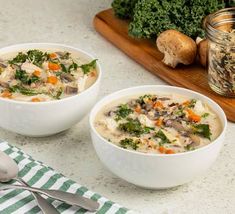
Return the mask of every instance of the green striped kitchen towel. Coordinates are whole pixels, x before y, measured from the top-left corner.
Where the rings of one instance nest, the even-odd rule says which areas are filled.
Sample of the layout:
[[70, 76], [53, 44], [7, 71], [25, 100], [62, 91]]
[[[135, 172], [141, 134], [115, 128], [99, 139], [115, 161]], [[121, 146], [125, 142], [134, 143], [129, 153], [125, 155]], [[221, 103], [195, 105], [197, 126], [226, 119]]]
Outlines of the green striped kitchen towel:
[[[26, 154], [19, 149], [10, 145], [6, 142], [0, 142], [0, 150], [3, 151], [16, 161], [20, 169], [19, 173], [19, 177], [23, 178], [30, 186], [49, 189], [57, 189], [65, 191], [82, 195], [85, 197], [91, 198], [98, 201], [100, 205], [99, 210], [95, 213], [102, 214], [117, 214], [134, 213], [125, 208], [103, 197], [96, 193], [92, 192], [85, 187], [80, 185], [73, 181], [65, 177], [61, 174], [55, 171], [51, 168], [38, 161], [36, 161], [30, 156]], [[25, 213], [30, 214], [41, 213], [40, 209], [37, 205], [33, 197], [28, 191], [22, 190], [14, 190], [10, 190], [0, 191], [0, 214], [23, 214]], [[47, 198], [47, 200], [51, 203], [57, 208], [60, 213], [64, 213], [68, 214], [77, 213], [81, 214], [84, 213], [91, 213], [84, 210], [84, 209], [68, 205], [59, 201]]]

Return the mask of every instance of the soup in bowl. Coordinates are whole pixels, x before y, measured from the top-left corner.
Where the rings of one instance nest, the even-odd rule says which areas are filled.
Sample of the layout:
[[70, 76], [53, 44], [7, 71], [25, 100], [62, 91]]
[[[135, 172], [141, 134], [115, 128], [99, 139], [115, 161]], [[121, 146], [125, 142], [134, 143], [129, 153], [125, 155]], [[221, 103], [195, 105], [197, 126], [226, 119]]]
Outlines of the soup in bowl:
[[140, 86], [119, 91], [108, 96], [98, 102], [91, 112], [90, 117], [91, 135], [95, 149], [100, 159], [106, 167], [115, 174], [129, 182], [147, 188], [167, 188], [177, 186], [192, 180], [195, 176], [199, 175], [209, 168], [218, 155], [222, 145], [227, 122], [224, 112], [215, 102], [201, 94], [182, 88], [167, 86]]
[[83, 51], [76, 48], [64, 45], [49, 43], [30, 43], [11, 46], [0, 49], [0, 118], [1, 116], [0, 126], [10, 131], [29, 136], [45, 136], [57, 133], [66, 130], [81, 120], [86, 114], [95, 102], [98, 94], [101, 75], [101, 70], [98, 60]]
[[95, 81], [97, 77], [96, 64], [96, 59], [89, 61], [80, 57], [78, 53], [66, 51], [62, 51], [52, 48], [47, 50], [43, 49], [32, 49], [5, 54], [1, 55], [0, 66], [0, 96], [4, 98], [22, 101], [37, 102], [41, 102], [53, 100], [58, 100], [78, 94], [90, 87]]

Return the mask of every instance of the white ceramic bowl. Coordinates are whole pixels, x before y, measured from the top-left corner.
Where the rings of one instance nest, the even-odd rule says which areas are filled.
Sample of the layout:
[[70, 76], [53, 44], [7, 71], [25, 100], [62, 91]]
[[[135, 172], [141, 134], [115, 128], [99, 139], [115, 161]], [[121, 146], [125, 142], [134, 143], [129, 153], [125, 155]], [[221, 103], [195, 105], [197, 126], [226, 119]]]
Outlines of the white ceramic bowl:
[[[96, 101], [98, 94], [101, 76], [101, 69], [98, 61], [97, 64], [98, 77], [95, 83], [90, 87], [81, 93], [70, 97], [59, 100], [45, 102], [35, 103], [5, 99], [0, 97], [0, 127], [10, 131], [24, 135], [38, 137], [51, 135], [65, 130], [76, 124], [78, 122], [87, 114]], [[6, 54], [10, 52], [16, 52], [31, 49], [56, 49], [71, 52], [78, 53], [82, 58], [90, 61], [94, 59], [91, 55], [79, 49], [65, 45], [49, 43], [29, 43], [27, 44], [23, 44], [15, 45], [3, 48], [0, 49], [0, 59], [2, 54]]]
[[[184, 184], [192, 180], [196, 176], [201, 174], [207, 170], [214, 162], [219, 154], [221, 148], [224, 140], [224, 137], [227, 124], [226, 116], [220, 106], [204, 95], [186, 89], [169, 86], [153, 86], [142, 86], [125, 89], [114, 93], [104, 98], [95, 105], [90, 114], [89, 122], [90, 124], [92, 141], [96, 151], [102, 163], [114, 174], [127, 181], [141, 187], [153, 189], [159, 189], [168, 188]], [[219, 117], [223, 128], [223, 131], [217, 139], [208, 145], [196, 150], [183, 153], [173, 154], [169, 155], [165, 154], [148, 154], [127, 150], [117, 146], [107, 141], [98, 133], [94, 127], [94, 121], [97, 114], [103, 107], [113, 101], [129, 95], [134, 95], [142, 93], [150, 93], [150, 92], [170, 94], [175, 93], [188, 96], [189, 97], [199, 99], [208, 104]]]

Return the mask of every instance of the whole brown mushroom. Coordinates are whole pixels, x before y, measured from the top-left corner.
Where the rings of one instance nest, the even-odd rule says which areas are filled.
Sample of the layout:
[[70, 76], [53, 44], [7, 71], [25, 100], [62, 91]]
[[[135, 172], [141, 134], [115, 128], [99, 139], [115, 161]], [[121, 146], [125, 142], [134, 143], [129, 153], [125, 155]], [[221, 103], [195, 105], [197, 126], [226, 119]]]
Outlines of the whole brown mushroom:
[[204, 39], [202, 40], [198, 42], [197, 41], [198, 51], [198, 57], [200, 64], [204, 67], [206, 67], [207, 63], [208, 51], [208, 40], [206, 39]]
[[163, 63], [173, 68], [174, 68], [180, 63], [187, 65], [191, 64], [194, 62], [197, 52], [197, 46], [194, 40], [193, 39], [178, 31], [174, 30], [167, 30], [163, 32], [158, 36], [156, 43], [159, 50], [161, 52], [164, 54]]

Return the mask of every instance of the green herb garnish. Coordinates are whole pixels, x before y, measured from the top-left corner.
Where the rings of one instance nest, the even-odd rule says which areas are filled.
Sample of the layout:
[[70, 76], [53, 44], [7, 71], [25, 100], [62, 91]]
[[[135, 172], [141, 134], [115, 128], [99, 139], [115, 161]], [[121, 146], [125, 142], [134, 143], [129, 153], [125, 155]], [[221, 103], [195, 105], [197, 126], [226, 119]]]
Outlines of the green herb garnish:
[[124, 139], [119, 142], [122, 148], [127, 149], [129, 147], [133, 149], [134, 150], [136, 150], [138, 147], [139, 141], [137, 140], [134, 141], [134, 140], [130, 138], [126, 138]]
[[68, 71], [69, 73], [73, 70], [77, 70], [78, 66], [78, 64], [74, 62], [68, 67]]
[[118, 106], [118, 110], [116, 112], [116, 116], [115, 120], [118, 121], [123, 118], [125, 118], [130, 114], [134, 111], [133, 110], [129, 108], [127, 104], [123, 104], [123, 105]]
[[210, 136], [212, 135], [210, 129], [209, 125], [207, 124], [197, 124], [199, 125], [194, 125], [192, 126], [194, 134], [196, 134], [201, 135], [201, 136], [206, 138], [210, 140]]
[[181, 117], [186, 115], [185, 114], [182, 108], [177, 109], [179, 110], [174, 111], [174, 115]]
[[144, 129], [144, 133], [150, 133], [150, 131], [156, 129], [153, 127], [148, 127], [146, 126], [142, 129]]
[[56, 74], [55, 75], [58, 77], [60, 77], [60, 75], [64, 72], [58, 71], [54, 73]]
[[74, 62], [68, 67], [67, 69], [65, 65], [61, 63], [60, 65], [62, 70], [62, 72], [67, 73], [69, 73], [73, 70], [77, 70], [78, 66], [78, 64]]
[[207, 118], [209, 115], [209, 113], [205, 113], [200, 116], [203, 118]]
[[79, 66], [82, 70], [84, 74], [88, 74], [91, 70], [91, 69], [95, 69], [96, 65], [96, 63], [97, 59], [94, 60], [87, 64], [82, 64], [84, 65]]
[[146, 134], [150, 133], [150, 129], [151, 130], [154, 128], [144, 126], [143, 127], [138, 119], [136, 119], [128, 118], [126, 123], [123, 123], [119, 124], [119, 129], [122, 131], [126, 132], [130, 134], [138, 137], [142, 134]]
[[15, 80], [16, 79], [20, 80], [23, 84], [31, 85], [29, 84], [36, 82], [40, 80], [39, 77], [35, 76], [31, 76], [31, 77], [25, 72], [27, 71], [21, 70], [16, 70], [15, 76]]
[[194, 148], [191, 144], [188, 144], [188, 145], [184, 147], [187, 151], [191, 151], [195, 150], [195, 146]]
[[40, 92], [30, 89], [27, 88], [19, 85], [14, 85], [16, 86], [9, 87], [10, 92], [16, 92], [20, 93], [24, 95], [31, 96], [35, 95], [42, 94], [42, 92]]
[[170, 141], [166, 136], [161, 129], [155, 134], [155, 136], [154, 137], [162, 139], [161, 140], [159, 144], [160, 145], [167, 144], [165, 143], [170, 143]]
[[11, 60], [8, 61], [10, 65], [11, 64], [24, 63], [27, 59], [27, 54], [25, 54], [21, 52], [19, 52], [18, 55]]
[[27, 51], [27, 59], [35, 65], [41, 67], [43, 62], [47, 60], [48, 60], [48, 54], [45, 52], [44, 54], [42, 51], [38, 50], [34, 49], [36, 50], [31, 50]]
[[153, 96], [149, 94], [145, 94], [147, 95], [140, 96], [137, 100], [137, 101], [139, 104], [143, 104], [147, 102], [148, 100], [152, 99]]
[[194, 108], [197, 101], [196, 99], [191, 99], [189, 104], [188, 107], [190, 108]]
[[57, 91], [55, 95], [52, 94], [44, 91], [38, 91], [31, 89], [25, 87], [21, 85], [14, 85], [16, 86], [9, 87], [9, 91], [13, 93], [17, 92], [27, 96], [32, 96], [40, 94], [44, 94], [50, 96], [55, 99], [60, 99], [61, 94], [62, 96], [63, 90], [61, 87], [58, 91]]
[[26, 54], [21, 52], [18, 53], [16, 57], [15, 57], [11, 60], [8, 61], [10, 65], [11, 64], [15, 64], [27, 62], [25, 61], [28, 60], [35, 65], [41, 67], [43, 62], [47, 60], [48, 60], [48, 54], [43, 52], [39, 50], [28, 50]]
[[[60, 66], [62, 70], [62, 72], [67, 73], [68, 73], [68, 71], [65, 65], [61, 63]], [[58, 72], [57, 71], [57, 73], [58, 73]]]

